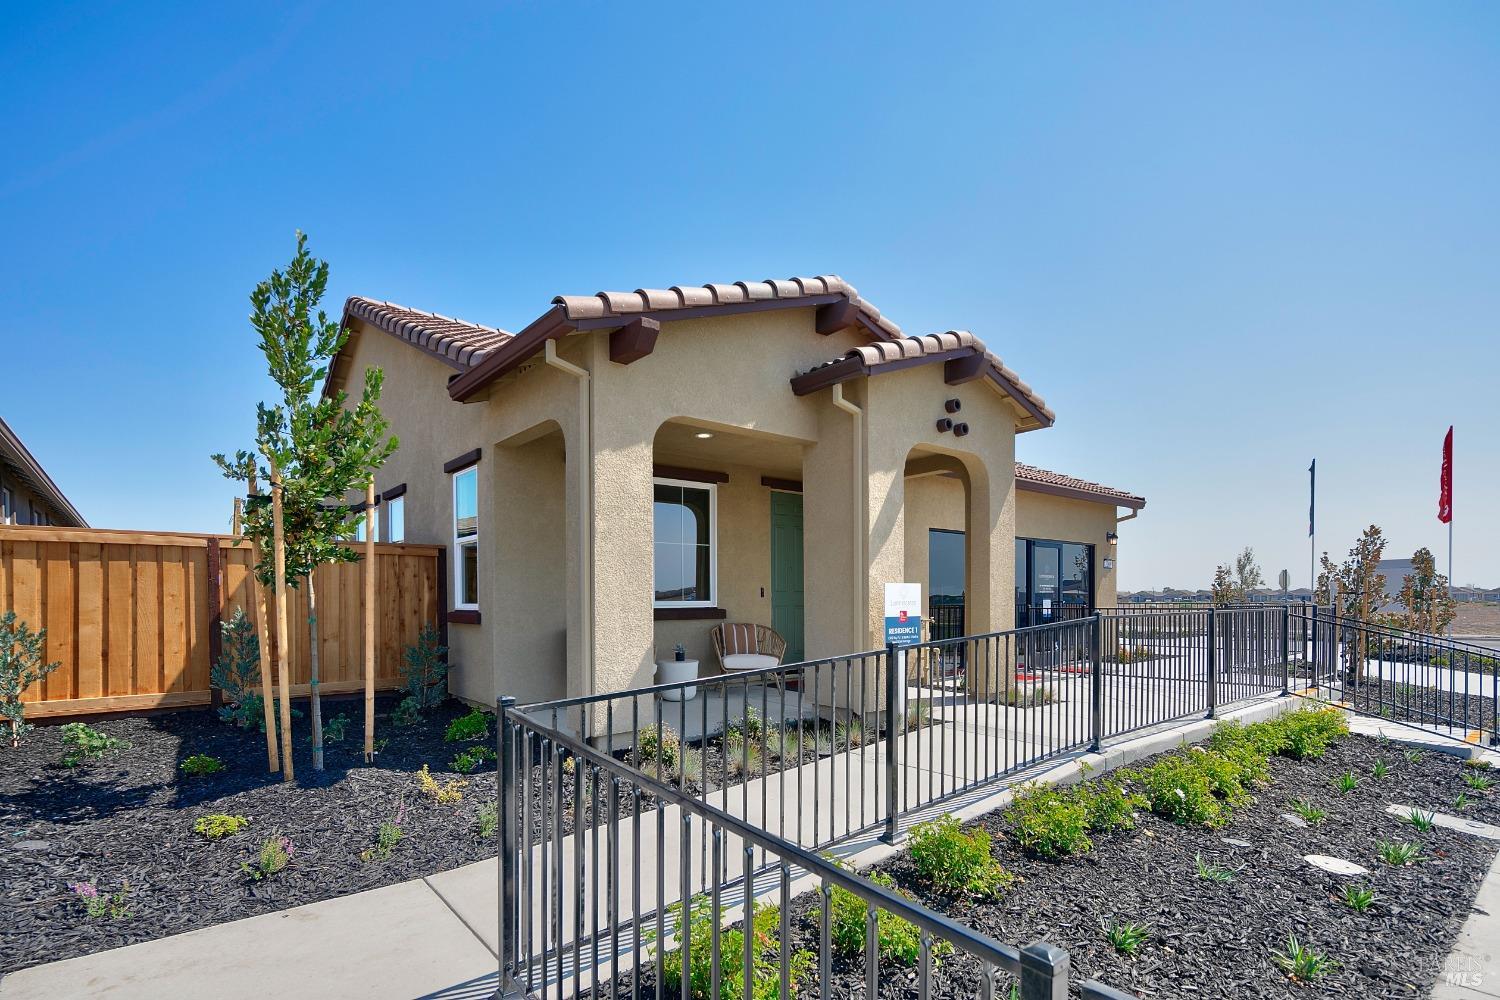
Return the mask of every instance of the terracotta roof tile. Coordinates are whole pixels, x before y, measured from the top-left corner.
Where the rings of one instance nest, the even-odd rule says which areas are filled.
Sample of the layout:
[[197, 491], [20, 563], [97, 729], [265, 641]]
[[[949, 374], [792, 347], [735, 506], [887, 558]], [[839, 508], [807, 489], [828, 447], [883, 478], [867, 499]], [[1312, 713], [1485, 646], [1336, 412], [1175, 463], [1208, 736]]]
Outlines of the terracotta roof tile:
[[434, 313], [420, 311], [392, 303], [355, 296], [348, 299], [345, 306], [345, 318], [353, 317], [366, 322], [446, 360], [462, 369], [476, 364], [491, 351], [512, 339], [513, 335], [497, 328], [487, 327]]
[[1016, 462], [1015, 473], [1018, 484], [1032, 484], [1096, 496], [1102, 499], [1117, 500], [1121, 505], [1138, 508], [1145, 506], [1146, 498], [1094, 482]]

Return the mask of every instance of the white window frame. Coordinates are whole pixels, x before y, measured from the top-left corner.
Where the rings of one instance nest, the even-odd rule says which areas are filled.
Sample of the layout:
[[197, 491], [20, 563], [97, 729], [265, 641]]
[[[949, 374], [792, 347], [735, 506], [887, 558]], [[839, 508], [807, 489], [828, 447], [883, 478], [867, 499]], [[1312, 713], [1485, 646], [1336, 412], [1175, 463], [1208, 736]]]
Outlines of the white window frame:
[[[466, 602], [459, 600], [463, 592], [462, 579], [463, 567], [462, 548], [471, 545], [475, 547], [476, 565], [478, 561], [478, 544], [481, 533], [478, 516], [479, 498], [479, 486], [478, 465], [474, 464], [455, 471], [450, 475], [450, 495], [452, 503], [452, 545], [454, 610], [480, 610], [478, 601]], [[457, 512], [457, 487], [460, 477], [473, 473], [475, 485], [475, 531], [473, 535], [460, 539], [458, 535]]]
[[707, 491], [709, 495], [709, 548], [710, 552], [709, 573], [710, 599], [701, 601], [665, 601], [655, 599], [656, 586], [654, 572], [655, 538], [652, 542], [653, 566], [652, 588], [654, 608], [719, 608], [718, 573], [718, 518], [717, 505], [718, 489], [716, 483], [653, 477], [653, 488], [657, 485], [681, 487]]
[[366, 539], [366, 532], [370, 530], [375, 531], [373, 536], [378, 542], [379, 538], [379, 531], [381, 519], [379, 515], [379, 502], [372, 508], [366, 508], [355, 519], [353, 540], [358, 543], [363, 543]]
[[[386, 543], [401, 543], [405, 541], [404, 518], [405, 495], [385, 501], [387, 509], [387, 517], [383, 519], [385, 521]], [[401, 538], [392, 537], [392, 526], [396, 522], [392, 512], [399, 511], [401, 515]]]

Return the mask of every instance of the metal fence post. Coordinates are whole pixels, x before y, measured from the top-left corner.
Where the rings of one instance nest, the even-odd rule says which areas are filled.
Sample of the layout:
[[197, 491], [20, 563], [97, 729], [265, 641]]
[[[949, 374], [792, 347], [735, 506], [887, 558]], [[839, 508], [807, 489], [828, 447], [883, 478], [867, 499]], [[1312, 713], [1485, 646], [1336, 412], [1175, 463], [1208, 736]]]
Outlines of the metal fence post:
[[1067, 950], [1045, 942], [1034, 942], [1020, 949], [1020, 1000], [1067, 1000], [1069, 993], [1068, 983], [1070, 960]]
[[498, 919], [500, 950], [499, 981], [500, 997], [516, 995], [515, 977], [517, 966], [516, 827], [515, 820], [517, 801], [514, 726], [508, 714], [515, 704], [515, 697], [503, 696], [497, 700], [497, 726], [498, 835], [501, 874]]
[[1103, 682], [1102, 671], [1103, 625], [1102, 615], [1097, 613], [1093, 615], [1091, 653], [1091, 710], [1092, 750], [1097, 753], [1103, 750]]
[[905, 683], [904, 676], [898, 678], [898, 656], [894, 644], [888, 643], [885, 650], [886, 706], [887, 719], [885, 756], [886, 778], [886, 806], [885, 829], [882, 839], [886, 844], [894, 844], [898, 838], [899, 816], [898, 800], [900, 782], [898, 744], [905, 732], [904, 719], [898, 720], [898, 682], [903, 688]]
[[1290, 691], [1291, 656], [1291, 625], [1290, 604], [1283, 604], [1282, 613], [1282, 641], [1281, 645], [1283, 666], [1283, 677], [1282, 696], [1289, 695]]
[[1207, 678], [1208, 718], [1217, 718], [1218, 704], [1217, 676], [1218, 670], [1217, 625], [1216, 627], [1217, 609], [1210, 609], [1208, 613], [1207, 646]]

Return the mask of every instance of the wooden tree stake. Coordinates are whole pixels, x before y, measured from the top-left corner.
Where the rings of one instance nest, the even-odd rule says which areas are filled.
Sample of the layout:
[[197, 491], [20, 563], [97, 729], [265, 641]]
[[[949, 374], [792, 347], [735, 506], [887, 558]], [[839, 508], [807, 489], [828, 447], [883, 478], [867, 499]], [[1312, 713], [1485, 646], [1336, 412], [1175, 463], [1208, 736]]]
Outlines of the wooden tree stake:
[[281, 738], [284, 781], [293, 781], [295, 776], [292, 749], [290, 691], [290, 669], [288, 659], [289, 635], [285, 570], [285, 548], [283, 532], [282, 487], [275, 459], [270, 458], [273, 514], [273, 550], [274, 554], [277, 649], [280, 713], [282, 723]]
[[375, 579], [375, 491], [373, 475], [367, 484], [366, 505], [366, 533], [364, 580], [364, 618], [363, 622], [365, 701], [365, 735], [364, 756], [367, 763], [374, 762], [375, 704], [375, 668], [374, 629]]
[[[272, 773], [279, 771], [281, 766], [276, 731], [276, 699], [272, 680], [270, 628], [271, 608], [266, 589], [261, 583], [255, 569], [263, 557], [258, 541], [252, 540], [252, 563], [249, 580], [251, 596], [255, 600], [261, 691], [268, 760], [268, 771]], [[248, 493], [253, 496], [257, 494], [257, 481], [252, 473], [248, 480]], [[236, 535], [240, 534], [241, 500], [236, 498]]]

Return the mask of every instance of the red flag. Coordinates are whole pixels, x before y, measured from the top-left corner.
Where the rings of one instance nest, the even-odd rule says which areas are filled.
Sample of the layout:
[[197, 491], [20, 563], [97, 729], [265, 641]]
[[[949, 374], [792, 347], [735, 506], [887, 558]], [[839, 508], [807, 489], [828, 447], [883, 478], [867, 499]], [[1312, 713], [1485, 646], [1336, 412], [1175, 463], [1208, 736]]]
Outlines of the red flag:
[[1443, 523], [1451, 523], [1453, 514], [1453, 486], [1452, 482], [1453, 470], [1453, 428], [1451, 425], [1444, 439], [1438, 510], [1438, 520]]

